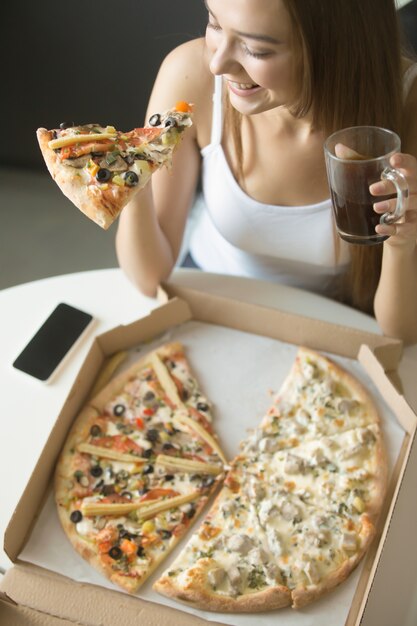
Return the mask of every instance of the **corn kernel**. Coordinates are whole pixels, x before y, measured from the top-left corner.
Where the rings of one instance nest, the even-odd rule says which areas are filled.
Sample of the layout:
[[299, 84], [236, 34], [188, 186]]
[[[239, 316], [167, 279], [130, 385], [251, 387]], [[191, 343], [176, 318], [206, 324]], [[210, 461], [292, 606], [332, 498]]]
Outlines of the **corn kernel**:
[[155, 529], [155, 525], [153, 521], [151, 520], [146, 520], [142, 525], [141, 531], [144, 533], [148, 534], [154, 531]]
[[365, 504], [361, 498], [357, 496], [356, 496], [353, 501], [352, 503], [353, 507], [360, 513], [364, 513], [363, 512], [365, 509]]

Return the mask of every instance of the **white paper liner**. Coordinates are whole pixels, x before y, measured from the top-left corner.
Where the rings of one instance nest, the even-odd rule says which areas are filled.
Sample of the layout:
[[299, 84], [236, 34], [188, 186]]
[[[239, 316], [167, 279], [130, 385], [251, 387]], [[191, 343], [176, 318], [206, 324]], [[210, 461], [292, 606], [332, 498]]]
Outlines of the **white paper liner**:
[[[295, 358], [297, 347], [291, 344], [215, 325], [192, 321], [171, 329], [155, 340], [132, 350], [128, 360], [117, 372], [122, 371], [133, 361], [165, 342], [177, 340], [184, 344], [187, 357], [203, 392], [214, 405], [214, 426], [226, 455], [230, 460], [237, 454], [239, 442], [246, 437], [248, 430], [257, 426], [272, 402], [271, 394], [278, 391]], [[318, 601], [300, 610], [284, 609], [258, 614], [224, 614], [201, 611], [165, 598], [152, 590], [152, 584], [175, 558], [186, 542], [190, 532], [139, 591], [137, 596], [148, 601], [173, 607], [209, 620], [237, 626], [275, 626], [280, 623], [290, 626], [315, 626], [326, 623], [335, 626], [344, 626], [349, 612], [362, 566], [361, 564], [342, 585]], [[119, 590], [88, 565], [75, 551], [67, 539], [60, 525], [51, 489], [50, 493], [31, 535], [19, 558], [66, 576], [78, 582], [90, 583], [115, 590]], [[357, 361], [328, 354], [336, 361], [360, 380], [372, 395], [380, 412], [391, 473], [405, 434], [394, 414], [381, 397], [374, 384]], [[203, 516], [191, 527], [196, 530]]]

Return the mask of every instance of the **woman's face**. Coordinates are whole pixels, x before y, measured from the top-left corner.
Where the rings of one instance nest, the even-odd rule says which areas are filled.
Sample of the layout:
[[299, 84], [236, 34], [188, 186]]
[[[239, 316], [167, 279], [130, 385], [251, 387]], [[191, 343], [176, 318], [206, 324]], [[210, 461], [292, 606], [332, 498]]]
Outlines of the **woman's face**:
[[206, 34], [206, 42], [209, 53], [210, 69], [213, 74], [223, 76], [228, 86], [231, 103], [241, 113], [247, 115], [259, 113], [283, 105], [289, 105], [294, 95], [294, 82], [293, 59], [291, 45], [291, 24], [289, 15], [281, 0], [213, 0], [206, 0], [206, 5], [209, 13]]

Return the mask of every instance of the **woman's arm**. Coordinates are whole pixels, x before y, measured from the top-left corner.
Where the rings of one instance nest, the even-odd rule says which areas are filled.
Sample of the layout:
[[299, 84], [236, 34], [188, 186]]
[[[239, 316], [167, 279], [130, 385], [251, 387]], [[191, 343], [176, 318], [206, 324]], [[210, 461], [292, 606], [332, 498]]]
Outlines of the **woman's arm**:
[[[391, 165], [397, 168], [406, 176], [410, 190], [409, 205], [404, 222], [390, 226], [381, 225], [376, 228], [379, 233], [391, 235], [383, 244], [383, 255], [381, 275], [374, 303], [374, 307], [376, 318], [384, 334], [402, 339], [407, 343], [417, 343], [417, 158], [417, 84], [414, 84], [407, 102], [405, 114], [405, 127], [403, 149], [410, 154], [393, 155]], [[380, 182], [371, 186], [371, 192], [377, 195], [392, 193], [392, 184]], [[384, 202], [374, 205], [377, 212], [384, 213], [387, 209]], [[393, 209], [393, 200], [389, 210]]]
[[193, 126], [185, 131], [181, 142], [174, 155], [173, 166], [169, 171], [165, 168], [153, 174], [150, 183], [134, 197], [121, 213], [116, 239], [116, 249], [120, 265], [132, 282], [146, 295], [155, 295], [158, 284], [169, 276], [174, 266], [180, 249], [189, 210], [194, 198], [200, 167], [199, 134], [201, 125], [207, 124], [208, 105], [211, 101], [212, 81], [205, 62], [203, 41], [197, 40], [182, 45], [167, 56], [159, 71], [148, 106], [147, 119], [153, 114], [173, 107], [178, 100], [185, 100], [194, 104]]

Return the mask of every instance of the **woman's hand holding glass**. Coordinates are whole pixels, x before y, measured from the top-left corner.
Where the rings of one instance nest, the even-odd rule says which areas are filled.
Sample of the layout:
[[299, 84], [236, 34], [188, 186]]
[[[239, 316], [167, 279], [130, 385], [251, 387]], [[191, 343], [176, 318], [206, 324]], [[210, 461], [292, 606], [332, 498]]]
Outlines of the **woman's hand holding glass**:
[[[395, 153], [390, 160], [390, 165], [401, 172], [407, 181], [409, 190], [409, 196], [407, 209], [403, 218], [397, 222], [390, 224], [386, 223], [377, 225], [375, 231], [380, 234], [389, 236], [384, 245], [397, 246], [415, 246], [417, 241], [417, 159], [412, 155], [400, 153]], [[385, 196], [396, 192], [395, 187], [392, 182], [386, 180], [372, 184], [369, 189], [372, 195], [376, 197], [374, 205], [374, 210], [381, 215], [387, 212], [394, 212], [396, 204], [396, 198], [391, 199], [378, 202], [377, 196]]]

